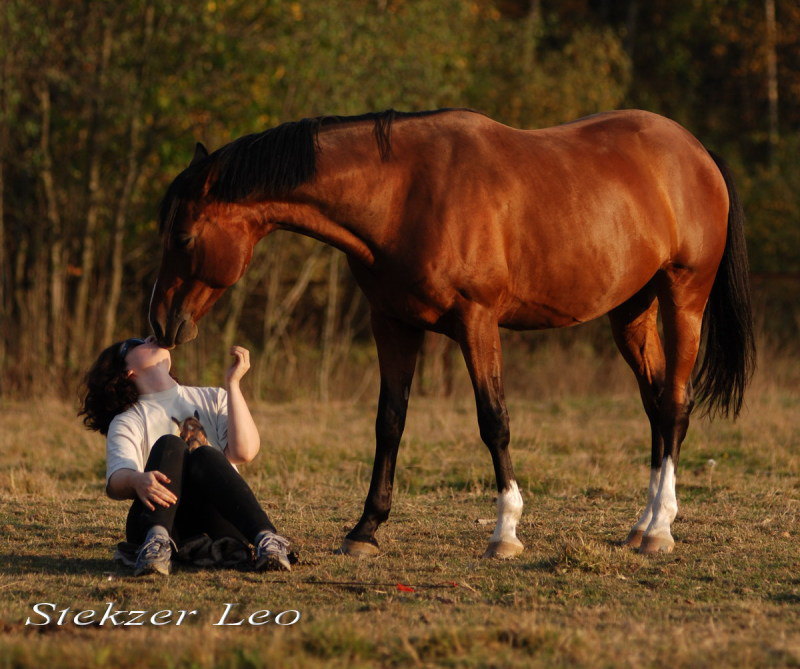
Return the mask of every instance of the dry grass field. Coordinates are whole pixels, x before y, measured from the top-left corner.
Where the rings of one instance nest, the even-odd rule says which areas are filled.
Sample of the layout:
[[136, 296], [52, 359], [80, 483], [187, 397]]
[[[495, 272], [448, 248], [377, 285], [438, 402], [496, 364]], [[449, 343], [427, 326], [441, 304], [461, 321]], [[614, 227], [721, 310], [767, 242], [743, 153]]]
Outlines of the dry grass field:
[[[471, 398], [461, 391], [451, 400], [412, 397], [406, 434], [400, 454], [393, 515], [379, 533], [382, 555], [358, 562], [332, 552], [360, 513], [371, 467], [374, 399], [326, 405], [303, 402], [252, 407], [263, 438], [262, 454], [243, 471], [280, 529], [292, 538], [302, 559], [291, 574], [179, 569], [170, 578], [134, 578], [111, 562], [112, 549], [121, 536], [127, 505], [102, 496], [103, 440], [81, 428], [70, 405], [54, 402], [0, 402], [0, 666], [5, 667], [375, 667], [398, 666], [643, 667], [800, 666], [800, 573], [798, 567], [800, 484], [800, 373], [795, 359], [763, 361], [746, 409], [739, 422], [695, 420], [684, 448], [678, 482], [680, 513], [673, 530], [678, 544], [673, 554], [647, 558], [618, 546], [645, 503], [649, 436], [633, 383], [594, 378], [592, 391], [558, 386], [553, 393], [510, 393], [514, 460], [526, 506], [519, 534], [527, 549], [520, 558], [505, 562], [479, 559], [493, 525], [476, 521], [494, 518], [494, 483], [489, 456], [479, 440]], [[183, 626], [24, 626], [37, 602], [52, 602], [60, 609], [105, 609], [107, 602], [126, 610], [198, 610]], [[226, 603], [238, 603], [237, 612], [299, 610], [302, 618], [293, 626], [215, 626]]]

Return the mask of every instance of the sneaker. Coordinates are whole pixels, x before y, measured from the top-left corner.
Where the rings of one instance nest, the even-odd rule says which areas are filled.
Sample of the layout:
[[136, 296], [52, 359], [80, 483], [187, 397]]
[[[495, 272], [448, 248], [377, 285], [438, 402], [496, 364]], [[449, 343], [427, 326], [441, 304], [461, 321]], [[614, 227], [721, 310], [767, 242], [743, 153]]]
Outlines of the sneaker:
[[291, 566], [288, 549], [290, 543], [288, 539], [272, 532], [266, 531], [259, 534], [261, 535], [256, 547], [255, 570], [291, 571]]
[[177, 548], [171, 538], [162, 534], [157, 534], [152, 536], [148, 536], [139, 549], [137, 556], [134, 572], [134, 576], [138, 576], [155, 572], [165, 575], [169, 575], [171, 568], [171, 559], [173, 545], [177, 553]]

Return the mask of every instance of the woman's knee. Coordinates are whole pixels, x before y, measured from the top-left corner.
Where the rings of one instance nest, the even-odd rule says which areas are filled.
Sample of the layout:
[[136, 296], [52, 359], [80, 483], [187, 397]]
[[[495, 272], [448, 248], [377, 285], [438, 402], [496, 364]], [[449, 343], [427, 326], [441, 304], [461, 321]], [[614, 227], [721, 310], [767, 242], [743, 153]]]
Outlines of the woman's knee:
[[226, 457], [222, 451], [210, 445], [202, 445], [197, 447], [190, 452], [189, 456], [193, 464], [197, 464], [201, 466], [208, 464], [215, 466], [218, 466], [222, 462], [228, 462]]
[[[184, 441], [174, 435], [164, 435], [157, 440], [153, 446], [147, 460], [145, 467], [146, 471], [157, 469], [167, 474], [171, 477], [179, 472], [183, 467], [183, 463], [188, 452], [188, 448]], [[163, 470], [165, 468], [170, 469], [169, 473]]]
[[188, 446], [178, 435], [168, 434], [159, 438], [155, 443], [152, 450], [158, 449], [161, 450], [167, 450], [171, 451], [173, 450], [182, 452], [188, 450]]
[[196, 448], [189, 453], [186, 462], [186, 474], [188, 478], [196, 483], [202, 483], [207, 484], [212, 480], [226, 479], [231, 474], [239, 476], [222, 451], [212, 446], [204, 445]]

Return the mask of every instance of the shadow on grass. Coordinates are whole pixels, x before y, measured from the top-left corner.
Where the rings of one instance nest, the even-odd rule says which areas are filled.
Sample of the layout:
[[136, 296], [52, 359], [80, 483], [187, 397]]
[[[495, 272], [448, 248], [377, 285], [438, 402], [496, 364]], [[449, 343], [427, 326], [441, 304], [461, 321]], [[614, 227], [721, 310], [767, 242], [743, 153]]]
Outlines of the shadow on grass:
[[796, 604], [800, 603], [800, 594], [792, 592], [786, 592], [782, 593], [777, 593], [768, 597], [770, 600], [776, 603], [783, 604]]
[[516, 566], [521, 571], [541, 571], [554, 573], [563, 563], [561, 557], [557, 555], [553, 555], [553, 556], [526, 563], [522, 563]]
[[[54, 557], [34, 555], [0, 554], [0, 564], [5, 565], [5, 573], [9, 575], [21, 575], [38, 574], [61, 575], [67, 574], [103, 576], [111, 574], [117, 577], [133, 577], [133, 569], [117, 563], [111, 559]], [[249, 565], [236, 565], [228, 567], [200, 567], [188, 562], [173, 562], [173, 573], [182, 572], [203, 574], [204, 573], [223, 572], [253, 574], [260, 573]]]
[[0, 564], [4, 565], [5, 574], [15, 574], [19, 575], [33, 573], [38, 573], [59, 575], [64, 574], [84, 574], [101, 575], [110, 571], [119, 571], [119, 567], [110, 559], [58, 557], [43, 555], [21, 555], [12, 553], [0, 554]]

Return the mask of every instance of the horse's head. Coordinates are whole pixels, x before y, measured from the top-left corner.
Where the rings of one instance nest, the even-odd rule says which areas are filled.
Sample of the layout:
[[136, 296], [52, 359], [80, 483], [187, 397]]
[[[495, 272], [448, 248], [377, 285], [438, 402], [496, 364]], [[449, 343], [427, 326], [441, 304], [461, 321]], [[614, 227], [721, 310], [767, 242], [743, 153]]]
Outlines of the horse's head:
[[150, 324], [160, 345], [170, 348], [194, 339], [197, 335], [197, 321], [206, 313], [227, 288], [235, 283], [243, 274], [252, 256], [257, 237], [252, 215], [242, 206], [216, 198], [210, 192], [215, 177], [213, 159], [202, 145], [198, 143], [193, 161], [170, 185], [161, 207], [159, 221], [163, 247], [163, 256], [151, 299], [149, 314]]
[[171, 418], [176, 424], [180, 431], [180, 438], [188, 445], [190, 452], [200, 446], [209, 445], [207, 434], [202, 424], [199, 419], [199, 412], [195, 410], [194, 415], [188, 417], [181, 421], [174, 417]]

